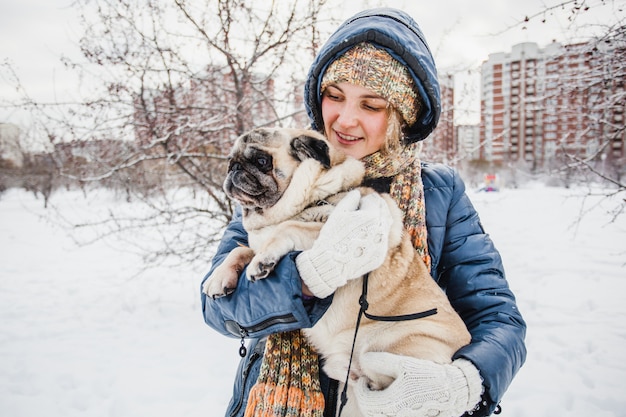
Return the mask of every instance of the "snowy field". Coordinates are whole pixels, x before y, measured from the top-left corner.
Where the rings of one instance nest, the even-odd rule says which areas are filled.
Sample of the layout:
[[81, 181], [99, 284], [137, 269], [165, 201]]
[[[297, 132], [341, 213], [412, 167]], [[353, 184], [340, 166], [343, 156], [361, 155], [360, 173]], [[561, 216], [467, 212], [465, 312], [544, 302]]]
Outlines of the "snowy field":
[[[112, 241], [77, 247], [65, 231], [47, 221], [43, 202], [22, 191], [9, 191], [0, 197], [0, 417], [71, 417], [112, 416], [121, 417], [222, 416], [227, 404], [237, 361], [238, 341], [223, 337], [204, 325], [199, 304], [199, 283], [205, 271], [160, 269], [137, 275], [140, 259], [120, 251]], [[580, 198], [584, 190], [569, 190], [536, 185], [494, 193], [470, 193], [485, 226], [502, 252], [509, 280], [528, 325], [528, 359], [502, 402], [503, 416], [587, 416], [602, 417], [626, 415], [626, 252], [626, 214], [613, 223], [609, 213], [617, 202]], [[52, 197], [53, 204], [68, 212], [92, 209], [75, 193], [59, 193]], [[103, 199], [99, 205], [116, 204], [109, 199]]]

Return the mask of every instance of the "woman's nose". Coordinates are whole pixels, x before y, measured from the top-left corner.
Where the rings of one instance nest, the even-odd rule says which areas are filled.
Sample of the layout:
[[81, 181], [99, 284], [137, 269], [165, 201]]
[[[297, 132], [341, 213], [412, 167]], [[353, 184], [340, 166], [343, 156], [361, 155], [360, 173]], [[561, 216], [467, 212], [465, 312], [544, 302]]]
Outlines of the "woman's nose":
[[340, 126], [345, 127], [351, 127], [355, 126], [358, 122], [358, 118], [356, 113], [353, 109], [348, 106], [344, 106], [339, 113], [337, 120]]

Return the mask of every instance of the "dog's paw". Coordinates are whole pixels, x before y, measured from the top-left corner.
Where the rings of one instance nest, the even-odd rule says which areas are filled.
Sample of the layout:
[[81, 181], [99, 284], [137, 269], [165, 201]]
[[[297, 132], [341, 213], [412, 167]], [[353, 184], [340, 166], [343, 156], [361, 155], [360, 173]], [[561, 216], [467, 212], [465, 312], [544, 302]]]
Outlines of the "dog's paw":
[[233, 293], [236, 289], [238, 276], [235, 274], [230, 274], [228, 275], [216, 273], [217, 269], [205, 282], [203, 286], [203, 292], [208, 296], [214, 299], [226, 296]]
[[275, 267], [278, 261], [278, 259], [270, 255], [265, 256], [260, 254], [254, 257], [250, 263], [247, 268], [246, 274], [248, 279], [253, 282], [262, 279], [266, 278]]

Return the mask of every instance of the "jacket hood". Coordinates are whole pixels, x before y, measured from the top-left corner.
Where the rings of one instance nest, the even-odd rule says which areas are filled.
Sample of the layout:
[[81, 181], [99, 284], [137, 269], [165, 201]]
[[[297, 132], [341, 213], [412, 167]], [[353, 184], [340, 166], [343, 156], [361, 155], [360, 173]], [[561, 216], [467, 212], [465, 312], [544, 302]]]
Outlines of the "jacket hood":
[[361, 42], [369, 42], [387, 51], [396, 59], [407, 67], [416, 85], [422, 106], [416, 122], [406, 130], [405, 141], [411, 143], [425, 139], [437, 125], [441, 112], [440, 91], [434, 59], [419, 26], [409, 15], [402, 11], [390, 8], [380, 8], [362, 11], [344, 22], [331, 36], [321, 49], [311, 66], [305, 86], [304, 95], [305, 106], [314, 130], [323, 131], [324, 127], [321, 112], [321, 97], [320, 90], [321, 80], [328, 66], [336, 59], [353, 46]]

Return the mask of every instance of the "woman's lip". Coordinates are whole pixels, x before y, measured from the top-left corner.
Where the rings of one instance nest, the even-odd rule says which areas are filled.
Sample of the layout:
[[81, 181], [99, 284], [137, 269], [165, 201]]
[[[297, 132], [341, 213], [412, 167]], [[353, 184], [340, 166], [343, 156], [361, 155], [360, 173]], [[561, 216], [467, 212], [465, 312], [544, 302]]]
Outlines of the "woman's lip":
[[345, 134], [335, 131], [334, 131], [337, 138], [340, 143], [345, 143], [349, 144], [354, 143], [361, 140], [363, 138]]

